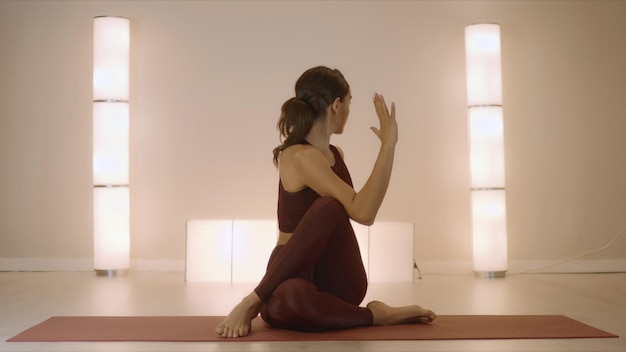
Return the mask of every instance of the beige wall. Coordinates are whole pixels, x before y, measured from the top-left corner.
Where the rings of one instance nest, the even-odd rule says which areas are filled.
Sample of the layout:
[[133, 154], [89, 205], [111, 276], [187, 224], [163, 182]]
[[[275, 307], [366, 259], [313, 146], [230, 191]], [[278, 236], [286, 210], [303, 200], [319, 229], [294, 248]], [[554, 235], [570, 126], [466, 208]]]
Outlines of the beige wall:
[[[354, 98], [348, 130], [333, 141], [343, 147], [357, 188], [364, 184], [379, 145], [368, 127], [377, 122], [369, 98], [376, 91], [397, 103], [401, 132], [393, 178], [378, 220], [415, 222], [417, 259], [423, 261], [471, 261], [468, 152], [465, 100], [464, 25], [479, 22], [497, 22], [502, 24], [506, 160], [508, 199], [509, 256], [512, 261], [556, 261], [603, 246], [626, 224], [626, 2], [508, 1], [496, 2], [446, 1], [320, 2], [81, 1], [1, 1], [0, 10], [0, 258], [92, 258], [91, 115], [92, 17], [99, 15], [120, 15], [132, 19], [131, 76], [131, 166], [132, 258], [136, 260], [183, 260], [185, 220], [193, 218], [272, 218], [275, 213], [277, 174], [271, 162], [271, 151], [278, 141], [275, 124], [281, 103], [292, 95], [293, 83], [304, 69], [321, 64], [341, 69], [351, 84]], [[626, 234], [606, 250], [584, 259], [626, 260]]]

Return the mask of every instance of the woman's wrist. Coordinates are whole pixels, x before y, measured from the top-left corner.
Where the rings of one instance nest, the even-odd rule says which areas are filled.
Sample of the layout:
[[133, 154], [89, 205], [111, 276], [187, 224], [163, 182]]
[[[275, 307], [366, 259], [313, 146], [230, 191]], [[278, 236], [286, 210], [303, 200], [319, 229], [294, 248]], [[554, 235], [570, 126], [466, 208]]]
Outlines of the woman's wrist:
[[381, 143], [381, 145], [380, 149], [383, 150], [390, 151], [394, 151], [395, 149], [396, 143], [387, 142], [385, 143]]

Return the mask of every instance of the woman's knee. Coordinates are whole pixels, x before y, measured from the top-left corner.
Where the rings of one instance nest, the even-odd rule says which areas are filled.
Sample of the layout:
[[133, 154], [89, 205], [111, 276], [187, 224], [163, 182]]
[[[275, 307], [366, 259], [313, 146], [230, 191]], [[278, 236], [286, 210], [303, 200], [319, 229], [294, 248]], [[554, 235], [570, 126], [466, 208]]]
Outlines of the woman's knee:
[[293, 278], [284, 281], [277, 287], [272, 296], [283, 302], [288, 302], [292, 304], [299, 305], [301, 304], [300, 300], [308, 301], [310, 295], [316, 291], [315, 285], [311, 282], [307, 280], [299, 278]]
[[317, 289], [311, 282], [303, 279], [294, 278], [286, 280], [277, 287], [264, 307], [261, 313], [263, 320], [276, 327], [290, 329], [296, 328], [293, 324], [301, 318], [301, 310], [305, 309], [310, 302], [314, 294]]

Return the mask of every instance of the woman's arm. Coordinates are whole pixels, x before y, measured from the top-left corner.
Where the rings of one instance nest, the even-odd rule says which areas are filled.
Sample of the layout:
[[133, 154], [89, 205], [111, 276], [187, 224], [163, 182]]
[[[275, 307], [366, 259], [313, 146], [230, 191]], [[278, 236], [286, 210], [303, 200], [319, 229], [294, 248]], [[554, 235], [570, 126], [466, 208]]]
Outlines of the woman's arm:
[[388, 110], [383, 97], [377, 93], [374, 97], [374, 103], [380, 124], [379, 128], [372, 127], [372, 131], [377, 135], [381, 142], [379, 153], [370, 176], [361, 190], [356, 192], [332, 171], [326, 159], [320, 151], [311, 146], [304, 145], [285, 150], [281, 156], [281, 174], [284, 179], [295, 179], [300, 183], [311, 188], [322, 196], [329, 196], [337, 199], [344, 207], [350, 218], [364, 225], [372, 224], [381, 205], [387, 190], [391, 175], [395, 150], [395, 146], [397, 142], [397, 125], [395, 117], [395, 105], [391, 103], [391, 111]]

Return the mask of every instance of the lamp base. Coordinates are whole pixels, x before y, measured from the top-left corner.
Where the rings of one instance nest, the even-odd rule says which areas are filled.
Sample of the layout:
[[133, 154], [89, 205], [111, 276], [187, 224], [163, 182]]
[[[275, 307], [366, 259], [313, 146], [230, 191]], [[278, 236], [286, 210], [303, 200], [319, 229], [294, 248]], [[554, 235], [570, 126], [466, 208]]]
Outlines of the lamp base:
[[478, 278], [502, 278], [506, 277], [506, 271], [482, 271], [484, 272], [475, 271], [475, 276]]
[[127, 276], [129, 270], [125, 269], [95, 269], [96, 275], [97, 276], [112, 277]]

